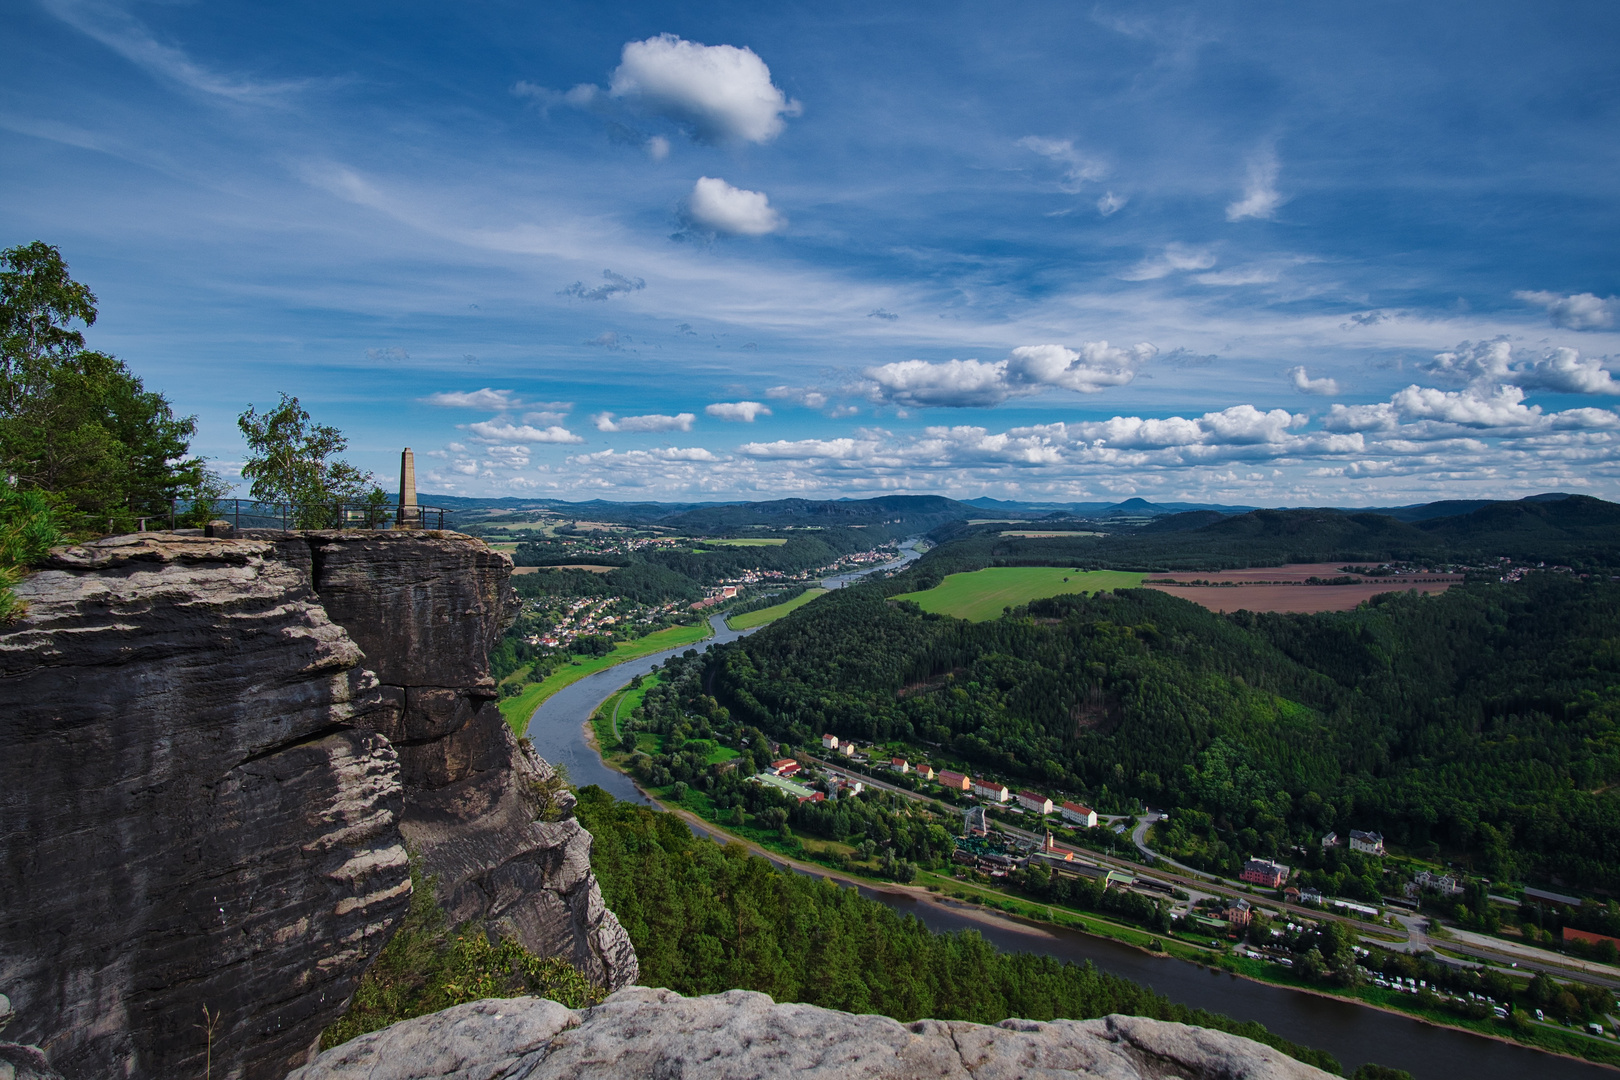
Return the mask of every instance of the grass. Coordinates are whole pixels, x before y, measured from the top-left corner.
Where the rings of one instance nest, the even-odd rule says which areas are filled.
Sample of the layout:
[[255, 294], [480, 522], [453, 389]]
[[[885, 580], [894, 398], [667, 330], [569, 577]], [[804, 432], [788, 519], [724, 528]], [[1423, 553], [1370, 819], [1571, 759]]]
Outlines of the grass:
[[695, 626], [676, 626], [657, 631], [635, 640], [617, 643], [613, 651], [603, 656], [580, 659], [559, 669], [540, 682], [526, 686], [521, 694], [501, 701], [499, 708], [516, 733], [521, 735], [533, 711], [545, 700], [558, 691], [587, 676], [624, 662], [683, 645], [694, 644], [710, 636], [710, 628], [706, 622]]
[[1139, 587], [1144, 574], [1113, 571], [1084, 572], [1052, 567], [993, 567], [972, 572], [949, 575], [934, 589], [898, 595], [895, 599], [915, 601], [926, 612], [953, 616], [973, 621], [986, 621], [1001, 616], [1005, 607], [1017, 607], [1033, 600], [1071, 593], [1094, 593], [1099, 591]]
[[727, 619], [728, 627], [735, 630], [750, 629], [776, 620], [803, 606], [828, 590], [816, 588], [810, 589], [793, 599], [780, 604], [739, 615]]
[[751, 547], [782, 546], [787, 542], [785, 538], [732, 538], [728, 539], [712, 539], [703, 541], [706, 545], [716, 546], [739, 547]]

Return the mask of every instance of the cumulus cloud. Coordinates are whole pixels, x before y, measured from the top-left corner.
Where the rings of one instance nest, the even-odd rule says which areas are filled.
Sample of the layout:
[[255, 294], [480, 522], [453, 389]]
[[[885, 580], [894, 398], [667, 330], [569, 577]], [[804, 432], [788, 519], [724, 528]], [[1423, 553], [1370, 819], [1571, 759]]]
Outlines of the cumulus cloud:
[[886, 321], [897, 321], [900, 317], [899, 315], [880, 308], [881, 309], [875, 309], [868, 314], [868, 318], [877, 318]]
[[1061, 140], [1036, 136], [1028, 136], [1018, 140], [1018, 145], [1049, 159], [1063, 168], [1062, 190], [1071, 193], [1078, 193], [1085, 182], [1099, 180], [1107, 174], [1107, 167], [1103, 162], [1086, 156], [1075, 148], [1071, 140]]
[[653, 432], [677, 430], [684, 432], [690, 431], [695, 420], [695, 415], [691, 413], [681, 413], [673, 416], [656, 414], [618, 418], [612, 412], [602, 412], [591, 417], [597, 430], [605, 432]]
[[1557, 347], [1530, 354], [1515, 351], [1508, 339], [1498, 338], [1490, 341], [1474, 342], [1464, 341], [1454, 349], [1437, 354], [1426, 370], [1442, 378], [1479, 385], [1510, 384], [1526, 389], [1570, 393], [1599, 394], [1620, 394], [1620, 384], [1598, 357], [1582, 356], [1577, 349]]
[[1550, 322], [1555, 326], [1576, 331], [1610, 329], [1616, 325], [1616, 317], [1620, 310], [1620, 297], [1601, 298], [1592, 293], [1583, 293], [1564, 296], [1553, 292], [1521, 290], [1514, 293], [1515, 298], [1545, 308]]
[[1304, 366], [1297, 366], [1287, 371], [1295, 388], [1300, 393], [1329, 396], [1335, 396], [1341, 391], [1335, 380], [1328, 377], [1310, 378]]
[[826, 459], [851, 459], [859, 454], [864, 445], [851, 437], [826, 440], [782, 440], [766, 443], [755, 442], [746, 444], [739, 448], [739, 452], [751, 457], [793, 460]]
[[517, 425], [505, 420], [496, 419], [466, 425], [466, 429], [479, 441], [493, 444], [534, 443], [549, 443], [572, 444], [583, 443], [583, 439], [567, 429], [556, 425], [540, 428], [527, 424]]
[[475, 391], [434, 393], [422, 400], [436, 406], [454, 408], [472, 408], [487, 411], [505, 411], [522, 406], [523, 403], [515, 398], [515, 390], [483, 388]]
[[767, 389], [766, 396], [774, 400], [787, 400], [804, 407], [816, 409], [824, 408], [829, 402], [828, 394], [814, 388], [780, 385]]
[[1274, 153], [1267, 151], [1252, 158], [1249, 163], [1243, 197], [1226, 207], [1226, 218], [1230, 223], [1246, 219], [1271, 219], [1283, 200], [1276, 187], [1279, 171], [1279, 165]]
[[697, 180], [683, 207], [683, 215], [690, 226], [709, 232], [748, 236], [761, 236], [777, 231], [786, 225], [785, 219], [771, 207], [766, 193], [737, 188], [722, 179], [704, 176]]
[[727, 421], [752, 423], [760, 415], [772, 415], [772, 411], [762, 403], [751, 401], [728, 402], [713, 403], [706, 406], [705, 413], [710, 416]]
[[1057, 388], [1087, 394], [1132, 382], [1138, 368], [1158, 352], [1152, 344], [1142, 343], [1126, 348], [1113, 347], [1104, 341], [1084, 343], [1078, 351], [1054, 344], [1017, 347], [1001, 361], [953, 360], [935, 363], [919, 360], [896, 362], [866, 369], [864, 374], [870, 381], [868, 397], [876, 402], [907, 407], [989, 407], [1013, 397]]
[[1179, 271], [1205, 270], [1215, 265], [1216, 256], [1207, 249], [1172, 243], [1167, 246], [1161, 255], [1146, 258], [1120, 276], [1125, 280], [1136, 281], [1159, 279]]
[[623, 337], [615, 331], [605, 331], [596, 337], [583, 342], [587, 345], [606, 349], [610, 351], [619, 351], [629, 339]]
[[581, 281], [577, 281], [558, 292], [557, 296], [569, 296], [584, 300], [595, 301], [604, 301], [616, 295], [642, 290], [647, 286], [642, 278], [631, 278], [604, 268], [603, 274], [604, 284], [594, 287], [588, 287]]
[[801, 105], [789, 99], [772, 83], [770, 70], [761, 58], [749, 49], [727, 45], [707, 46], [667, 33], [641, 41], [629, 42], [623, 47], [620, 64], [612, 74], [607, 94], [647, 114], [664, 117], [683, 127], [696, 141], [714, 144], [745, 142], [766, 143], [778, 136], [784, 128], [783, 118], [800, 115]]

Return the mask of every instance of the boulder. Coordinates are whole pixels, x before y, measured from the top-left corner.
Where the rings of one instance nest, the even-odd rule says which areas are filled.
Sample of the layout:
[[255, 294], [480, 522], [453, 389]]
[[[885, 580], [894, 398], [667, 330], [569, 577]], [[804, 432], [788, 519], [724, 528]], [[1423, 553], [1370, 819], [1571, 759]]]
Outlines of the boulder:
[[1073, 1080], [1327, 1080], [1328, 1074], [1243, 1037], [1173, 1023], [1119, 1015], [1084, 1021], [1005, 1021], [997, 1026], [927, 1020], [904, 1024], [882, 1016], [854, 1015], [801, 1004], [776, 1004], [766, 995], [738, 990], [689, 999], [669, 991], [634, 987], [619, 991], [594, 1009], [570, 1010], [553, 1001], [533, 997], [478, 1001], [394, 1025], [329, 1050], [286, 1080], [489, 1080], [520, 1076], [528, 1080], [853, 1080]]

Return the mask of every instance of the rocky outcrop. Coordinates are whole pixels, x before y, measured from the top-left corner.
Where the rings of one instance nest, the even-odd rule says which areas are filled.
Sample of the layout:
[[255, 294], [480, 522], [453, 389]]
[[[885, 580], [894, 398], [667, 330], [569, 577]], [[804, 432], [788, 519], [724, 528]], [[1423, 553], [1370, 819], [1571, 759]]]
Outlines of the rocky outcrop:
[[16, 589], [29, 614], [0, 637], [0, 895], [0, 984], [18, 1014], [7, 1037], [42, 1047], [58, 1070], [71, 1077], [200, 1075], [206, 1043], [203, 1008], [220, 1016], [213, 1063], [221, 1075], [272, 1075], [302, 1061], [317, 1034], [334, 1016], [409, 901], [408, 864], [397, 823], [404, 795], [394, 750], [365, 721], [383, 702], [353, 640], [328, 618], [305, 577], [264, 542], [176, 538], [121, 538], [67, 551]]
[[1185, 1025], [1117, 1015], [1086, 1021], [1006, 1021], [996, 1026], [927, 1020], [906, 1024], [881, 1016], [848, 1014], [800, 1004], [776, 1004], [764, 994], [741, 991], [688, 999], [668, 991], [635, 987], [618, 992], [593, 1009], [575, 1011], [539, 997], [480, 1001], [400, 1023], [330, 1050], [286, 1080], [489, 1080], [515, 1076], [533, 1080], [819, 1080], [1052, 1080], [1083, 1077], [1110, 1080], [1325, 1080], [1330, 1075], [1248, 1039]]
[[457, 533], [273, 533], [219, 539], [147, 533], [64, 550], [15, 590], [29, 612], [0, 639], [0, 917], [0, 990], [11, 996], [19, 1018], [7, 1037], [38, 1044], [66, 1077], [200, 1075], [205, 1044], [203, 1007], [219, 1017], [212, 1063], [219, 1076], [278, 1077], [304, 1060], [320, 1031], [340, 1015], [358, 979], [402, 914], [410, 893], [406, 845], [419, 855], [453, 921], [478, 920], [546, 955], [563, 955], [611, 987], [635, 979], [635, 955], [589, 872], [589, 836], [572, 820], [536, 823], [530, 790], [550, 767], [519, 747], [495, 707], [486, 654], [512, 613], [508, 559]]
[[475, 539], [454, 532], [304, 533], [310, 553], [309, 574], [327, 612], [364, 649], [366, 666], [377, 675], [387, 707], [367, 719], [397, 747], [406, 802], [400, 829], [427, 872], [437, 877], [440, 900], [452, 924], [474, 920], [544, 956], [565, 956], [594, 980], [613, 989], [633, 983], [639, 971], [629, 937], [603, 903], [589, 865], [590, 837], [574, 820], [538, 823], [530, 794], [533, 784], [552, 775], [549, 764], [521, 749], [498, 709], [486, 658], [516, 610], [509, 559]]

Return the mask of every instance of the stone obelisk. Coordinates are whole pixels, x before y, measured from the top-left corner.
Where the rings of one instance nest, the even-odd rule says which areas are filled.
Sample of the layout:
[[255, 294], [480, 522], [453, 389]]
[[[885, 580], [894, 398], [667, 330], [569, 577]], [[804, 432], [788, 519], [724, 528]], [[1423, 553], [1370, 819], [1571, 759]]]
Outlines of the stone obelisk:
[[406, 529], [420, 528], [420, 514], [418, 510], [413, 451], [408, 447], [402, 451], [400, 478], [399, 503], [395, 527]]

